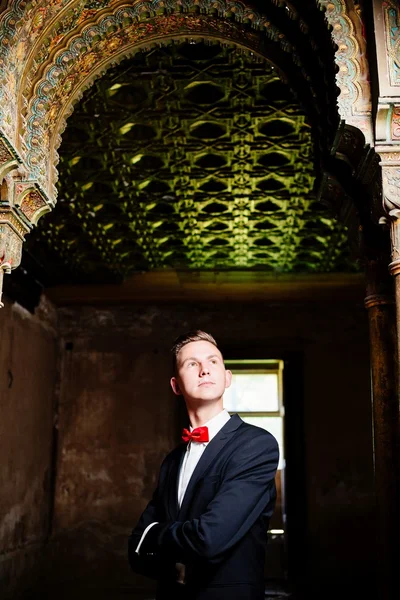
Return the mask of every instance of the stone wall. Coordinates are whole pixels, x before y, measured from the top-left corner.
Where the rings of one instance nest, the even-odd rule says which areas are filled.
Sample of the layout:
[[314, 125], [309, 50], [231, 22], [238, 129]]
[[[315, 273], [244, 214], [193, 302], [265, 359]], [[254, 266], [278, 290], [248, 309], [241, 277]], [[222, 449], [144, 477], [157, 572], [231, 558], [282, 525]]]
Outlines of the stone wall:
[[127, 536], [150, 497], [162, 457], [175, 443], [183, 417], [182, 405], [169, 389], [170, 365], [169, 348], [175, 336], [188, 328], [199, 327], [212, 332], [228, 356], [274, 357], [297, 356], [301, 364], [301, 379], [290, 382], [295, 394], [304, 399], [304, 426], [301, 448], [305, 457], [305, 472], [301, 479], [305, 500], [306, 541], [302, 549], [307, 580], [314, 585], [328, 581], [333, 585], [364, 579], [365, 572], [373, 569], [374, 512], [369, 360], [367, 316], [363, 307], [348, 303], [284, 305], [221, 303], [210, 304], [156, 304], [106, 308], [92, 307], [63, 308], [58, 311], [63, 342], [59, 421], [60, 425], [55, 508], [54, 535], [50, 546], [49, 567], [56, 582], [105, 589], [152, 589], [152, 583], [129, 572], [126, 556]]
[[52, 491], [53, 404], [56, 376], [57, 342], [55, 328], [47, 309], [43, 305], [35, 317], [17, 304], [12, 304], [5, 299], [5, 306], [0, 312], [0, 596], [2, 600], [19, 597], [20, 592], [33, 586], [41, 573], [43, 548], [49, 534]]

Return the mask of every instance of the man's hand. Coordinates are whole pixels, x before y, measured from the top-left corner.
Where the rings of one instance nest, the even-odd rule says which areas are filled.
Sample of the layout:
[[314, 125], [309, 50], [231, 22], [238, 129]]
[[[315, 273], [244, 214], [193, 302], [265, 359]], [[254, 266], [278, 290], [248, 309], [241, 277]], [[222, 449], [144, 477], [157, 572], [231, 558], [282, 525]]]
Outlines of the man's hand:
[[176, 579], [177, 583], [184, 585], [186, 583], [185, 578], [186, 567], [184, 564], [180, 563], [176, 563], [175, 565], [177, 578]]

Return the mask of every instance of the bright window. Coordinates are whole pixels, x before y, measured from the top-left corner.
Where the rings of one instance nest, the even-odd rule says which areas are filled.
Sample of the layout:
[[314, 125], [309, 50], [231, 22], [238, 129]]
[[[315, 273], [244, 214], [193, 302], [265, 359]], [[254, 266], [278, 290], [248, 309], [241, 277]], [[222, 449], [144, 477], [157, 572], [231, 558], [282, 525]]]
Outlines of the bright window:
[[277, 440], [280, 451], [280, 461], [277, 469], [282, 469], [284, 465], [284, 446], [283, 442], [284, 412], [282, 400], [282, 381], [283, 361], [259, 360], [248, 361], [244, 360], [226, 361], [226, 368], [231, 370], [233, 375], [231, 386], [224, 393], [224, 408], [232, 414], [236, 413], [246, 422], [268, 430]]

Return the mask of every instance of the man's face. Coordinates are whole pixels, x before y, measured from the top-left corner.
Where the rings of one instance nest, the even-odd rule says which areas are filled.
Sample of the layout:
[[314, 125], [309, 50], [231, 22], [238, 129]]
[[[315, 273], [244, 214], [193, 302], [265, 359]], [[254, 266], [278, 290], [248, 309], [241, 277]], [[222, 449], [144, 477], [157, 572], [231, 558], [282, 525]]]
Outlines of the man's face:
[[180, 351], [177, 357], [177, 375], [171, 379], [171, 385], [174, 392], [178, 395], [182, 394], [187, 401], [199, 403], [199, 405], [222, 399], [225, 389], [231, 384], [231, 372], [225, 369], [222, 356], [219, 350], [211, 343], [207, 341], [197, 341], [186, 344]]

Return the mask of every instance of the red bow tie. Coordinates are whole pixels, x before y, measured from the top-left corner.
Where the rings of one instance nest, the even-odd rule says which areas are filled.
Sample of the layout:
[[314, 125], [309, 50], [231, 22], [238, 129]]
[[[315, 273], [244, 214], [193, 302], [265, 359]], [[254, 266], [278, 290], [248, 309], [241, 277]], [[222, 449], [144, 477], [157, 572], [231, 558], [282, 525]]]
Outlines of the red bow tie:
[[184, 428], [182, 434], [182, 440], [186, 442], [192, 441], [197, 442], [209, 442], [209, 437], [208, 428], [207, 426], [203, 426], [193, 429], [191, 433], [188, 429]]

